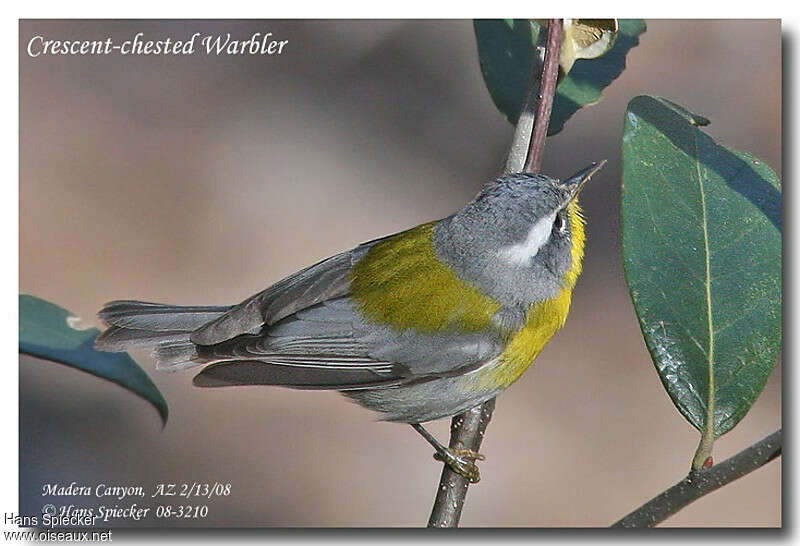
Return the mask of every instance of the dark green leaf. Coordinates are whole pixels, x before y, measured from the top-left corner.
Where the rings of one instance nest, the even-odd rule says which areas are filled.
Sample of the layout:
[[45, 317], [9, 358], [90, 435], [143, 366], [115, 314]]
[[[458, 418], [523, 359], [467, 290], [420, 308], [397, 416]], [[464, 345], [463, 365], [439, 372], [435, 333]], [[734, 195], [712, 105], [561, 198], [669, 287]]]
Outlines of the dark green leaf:
[[[533, 62], [539, 63], [536, 47], [546, 34], [537, 22], [524, 19], [509, 20], [475, 20], [474, 25], [482, 74], [494, 103], [510, 122], [516, 124], [528, 88]], [[597, 102], [601, 98], [602, 90], [621, 74], [625, 66], [625, 59], [629, 50], [638, 44], [638, 36], [646, 30], [645, 21], [638, 19], [618, 19], [619, 32], [611, 50], [596, 59], [577, 59], [569, 72], [560, 82], [557, 89], [548, 131], [549, 136], [558, 133], [566, 122], [580, 107]]]
[[781, 343], [781, 184], [772, 169], [757, 158], [720, 145], [698, 128], [709, 121], [663, 99], [640, 95], [628, 104], [623, 135], [623, 182], [622, 207], [623, 255], [626, 278], [644, 337], [663, 384], [681, 413], [700, 431], [709, 451], [714, 439], [735, 426], [757, 398], [775, 364]]
[[74, 326], [77, 320], [66, 310], [44, 300], [28, 295], [19, 295], [19, 352], [62, 363], [82, 370], [116, 383], [140, 395], [155, 406], [165, 423], [169, 412], [166, 402], [157, 388], [143, 370], [125, 353], [111, 353], [96, 351], [92, 346], [99, 332], [96, 328], [78, 329]]
[[477, 43], [480, 65], [485, 83], [496, 106], [507, 118], [511, 123], [516, 124], [528, 88], [533, 63], [541, 64], [536, 49], [540, 39], [541, 28], [539, 24], [526, 19], [506, 20], [488, 19], [486, 20], [474, 20], [473, 24]]

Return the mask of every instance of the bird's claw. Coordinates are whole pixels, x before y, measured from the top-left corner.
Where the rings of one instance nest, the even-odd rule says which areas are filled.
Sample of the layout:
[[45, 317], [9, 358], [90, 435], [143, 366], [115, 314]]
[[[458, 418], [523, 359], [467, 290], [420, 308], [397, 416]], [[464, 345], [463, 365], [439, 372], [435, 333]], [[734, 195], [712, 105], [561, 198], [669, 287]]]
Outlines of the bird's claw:
[[434, 452], [434, 459], [441, 461], [448, 465], [453, 471], [462, 476], [467, 478], [471, 483], [476, 483], [480, 481], [480, 473], [478, 468], [474, 461], [481, 460], [485, 460], [485, 456], [477, 452], [467, 449], [448, 448], [444, 453]]

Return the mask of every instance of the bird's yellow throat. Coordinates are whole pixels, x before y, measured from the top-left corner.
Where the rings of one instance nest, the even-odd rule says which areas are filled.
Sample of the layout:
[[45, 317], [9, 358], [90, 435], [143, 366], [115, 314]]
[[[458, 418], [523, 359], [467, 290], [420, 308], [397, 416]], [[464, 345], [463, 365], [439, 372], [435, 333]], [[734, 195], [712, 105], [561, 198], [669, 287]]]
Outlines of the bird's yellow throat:
[[477, 382], [485, 388], [505, 388], [518, 379], [526, 369], [530, 366], [549, 340], [565, 323], [570, 307], [572, 291], [581, 272], [585, 240], [585, 220], [577, 200], [576, 198], [567, 207], [571, 230], [572, 240], [571, 255], [572, 263], [563, 280], [563, 287], [556, 297], [532, 305], [528, 312], [525, 325], [518, 333], [513, 336], [503, 353], [499, 356], [495, 365], [483, 368], [478, 373]]

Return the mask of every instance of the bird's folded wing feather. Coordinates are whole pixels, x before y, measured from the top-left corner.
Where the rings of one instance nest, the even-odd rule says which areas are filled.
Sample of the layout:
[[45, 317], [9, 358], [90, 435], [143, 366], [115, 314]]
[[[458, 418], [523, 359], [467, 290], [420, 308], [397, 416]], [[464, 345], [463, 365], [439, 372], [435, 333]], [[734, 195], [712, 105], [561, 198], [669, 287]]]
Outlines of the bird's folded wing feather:
[[382, 238], [364, 243], [353, 249], [333, 256], [293, 274], [279, 281], [265, 290], [232, 307], [227, 313], [194, 331], [189, 339], [200, 346], [217, 344], [240, 335], [257, 331], [263, 325], [271, 325], [300, 310], [317, 304], [326, 300], [347, 295], [350, 287], [350, 273], [354, 264], [364, 256], [372, 246], [386, 238]]
[[493, 333], [447, 333], [425, 334], [409, 330], [401, 332], [365, 321], [350, 298], [337, 298], [301, 311], [271, 327], [265, 335], [244, 335], [213, 346], [199, 348], [199, 357], [216, 364], [205, 369], [195, 381], [197, 385], [208, 386], [239, 384], [284, 384], [304, 388], [335, 388], [340, 390], [398, 384], [429, 377], [440, 377], [474, 368], [499, 354], [503, 348], [499, 340]]

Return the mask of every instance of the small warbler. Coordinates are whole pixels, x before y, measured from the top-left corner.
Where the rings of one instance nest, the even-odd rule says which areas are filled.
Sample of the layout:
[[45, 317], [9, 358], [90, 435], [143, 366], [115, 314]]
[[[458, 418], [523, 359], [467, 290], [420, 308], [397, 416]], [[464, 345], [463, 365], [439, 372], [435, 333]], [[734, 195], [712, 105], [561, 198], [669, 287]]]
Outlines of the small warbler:
[[423, 422], [458, 414], [497, 395], [520, 377], [567, 318], [574, 285], [580, 273], [585, 240], [584, 221], [576, 198], [584, 183], [604, 165], [604, 161], [586, 168], [563, 182], [540, 174], [511, 174], [488, 182], [473, 201], [451, 216], [357, 246], [289, 276], [235, 306], [180, 306], [132, 301], [111, 301], [98, 314], [108, 328], [97, 338], [96, 347], [109, 352], [152, 346], [157, 369], [176, 370], [202, 365], [206, 367], [193, 379], [196, 386], [279, 385], [296, 388], [338, 390], [367, 408], [383, 413], [383, 420], [409, 423], [435, 447], [439, 458], [475, 482], [479, 478], [473, 461], [483, 457], [471, 451], [445, 448], [422, 427]]

